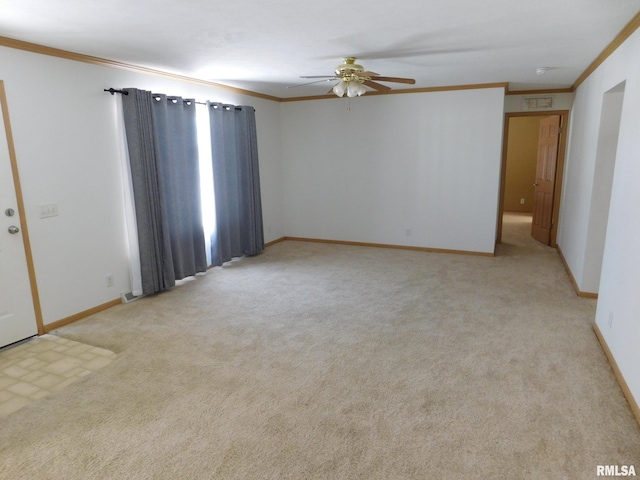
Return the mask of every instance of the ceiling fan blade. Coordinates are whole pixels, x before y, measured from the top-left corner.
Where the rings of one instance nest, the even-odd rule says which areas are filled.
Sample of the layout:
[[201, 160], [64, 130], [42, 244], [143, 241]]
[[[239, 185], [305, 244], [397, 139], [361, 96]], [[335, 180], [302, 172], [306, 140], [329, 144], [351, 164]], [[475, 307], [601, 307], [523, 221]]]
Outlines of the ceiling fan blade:
[[309, 82], [287, 86], [287, 88], [293, 88], [301, 86], [314, 84], [318, 83], [322, 83], [330, 81], [335, 80], [335, 78], [324, 78], [326, 79]]
[[364, 80], [363, 84], [379, 91], [386, 91], [391, 90], [391, 87], [374, 82], [369, 80]]
[[309, 79], [314, 78], [334, 78], [335, 76], [334, 74], [333, 76], [327, 75], [319, 75], [317, 76], [300, 76], [300, 78], [305, 78]]
[[356, 75], [360, 77], [366, 77], [379, 76], [379, 74], [374, 72], [368, 71], [363, 71], [361, 72], [357, 72]]
[[371, 80], [379, 81], [392, 82], [410, 84], [415, 84], [415, 80], [413, 79], [405, 78], [391, 77], [375, 76], [371, 76]]

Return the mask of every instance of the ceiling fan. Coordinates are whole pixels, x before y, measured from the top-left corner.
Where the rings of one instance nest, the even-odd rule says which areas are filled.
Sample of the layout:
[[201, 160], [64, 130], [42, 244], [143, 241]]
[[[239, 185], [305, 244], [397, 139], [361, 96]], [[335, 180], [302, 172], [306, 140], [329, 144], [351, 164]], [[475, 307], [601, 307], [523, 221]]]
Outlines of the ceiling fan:
[[346, 95], [349, 97], [360, 96], [367, 92], [366, 86], [381, 92], [389, 91], [392, 88], [377, 82], [391, 82], [407, 84], [415, 84], [415, 80], [408, 78], [391, 77], [381, 76], [377, 73], [365, 70], [361, 65], [355, 63], [356, 57], [345, 57], [342, 64], [337, 65], [332, 76], [303, 76], [299, 77], [308, 79], [319, 78], [324, 79], [291, 86], [293, 87], [338, 80], [338, 83], [333, 86], [327, 93], [333, 93], [340, 97]]

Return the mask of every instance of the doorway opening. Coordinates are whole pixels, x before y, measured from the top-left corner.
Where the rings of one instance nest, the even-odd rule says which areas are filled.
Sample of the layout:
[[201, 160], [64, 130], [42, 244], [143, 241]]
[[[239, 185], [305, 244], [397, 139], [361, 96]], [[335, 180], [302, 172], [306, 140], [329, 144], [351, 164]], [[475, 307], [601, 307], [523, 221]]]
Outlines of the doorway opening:
[[[556, 111], [505, 113], [501, 178], [501, 182], [496, 243], [502, 243], [503, 216], [507, 212], [515, 213], [526, 218], [531, 218], [532, 232], [543, 243], [552, 247], [556, 247], [557, 230], [568, 125], [569, 110]], [[550, 128], [558, 134], [554, 152], [549, 153], [548, 145], [542, 148], [540, 142], [549, 142], [541, 138], [542, 132], [547, 137]], [[552, 161], [546, 161], [549, 154], [553, 156]], [[541, 176], [545, 178], [545, 182], [540, 181]]]
[[599, 291], [599, 286], [604, 252], [609, 212], [620, 127], [621, 123], [626, 81], [624, 81], [603, 94], [599, 128], [598, 133], [591, 199], [582, 280], [582, 290], [595, 294]]

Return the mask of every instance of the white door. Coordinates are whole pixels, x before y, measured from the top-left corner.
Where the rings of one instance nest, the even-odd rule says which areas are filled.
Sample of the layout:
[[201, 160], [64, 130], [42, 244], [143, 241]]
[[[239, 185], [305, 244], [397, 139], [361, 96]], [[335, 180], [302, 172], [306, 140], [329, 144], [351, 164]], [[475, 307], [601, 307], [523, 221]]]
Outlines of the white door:
[[[37, 334], [37, 325], [23, 238], [15, 186], [6, 133], [4, 115], [0, 115], [0, 347], [7, 345]], [[0, 87], [0, 103], [4, 103], [4, 89]]]

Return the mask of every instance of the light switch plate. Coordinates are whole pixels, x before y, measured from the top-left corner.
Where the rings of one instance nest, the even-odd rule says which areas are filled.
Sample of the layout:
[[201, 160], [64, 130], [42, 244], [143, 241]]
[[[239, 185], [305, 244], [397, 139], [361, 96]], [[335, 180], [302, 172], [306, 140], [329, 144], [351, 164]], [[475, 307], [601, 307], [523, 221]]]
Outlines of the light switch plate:
[[57, 203], [49, 203], [51, 204], [47, 204], [39, 205], [39, 217], [42, 218], [46, 218], [51, 217], [58, 216], [58, 207]]

